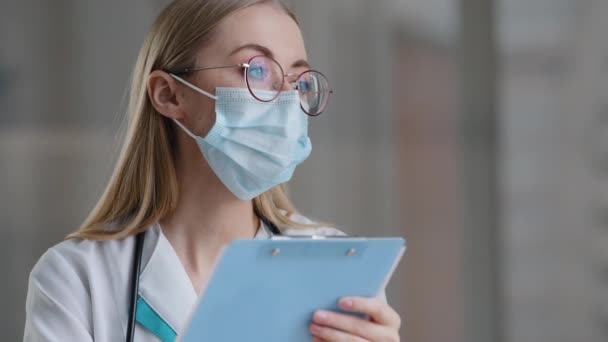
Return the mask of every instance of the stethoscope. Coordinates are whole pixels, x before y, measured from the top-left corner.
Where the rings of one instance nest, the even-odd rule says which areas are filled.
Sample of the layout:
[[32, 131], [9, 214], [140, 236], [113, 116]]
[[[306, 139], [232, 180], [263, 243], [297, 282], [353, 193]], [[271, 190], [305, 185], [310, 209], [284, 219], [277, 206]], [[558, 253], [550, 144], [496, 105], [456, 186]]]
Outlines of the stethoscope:
[[[129, 309], [130, 307], [127, 329], [126, 342], [134, 342], [134, 334], [136, 321], [137, 301], [139, 286], [139, 278], [141, 270], [141, 262], [145, 237], [145, 231], [137, 234], [136, 238], [134, 254], [134, 259], [132, 264], [130, 289], [129, 293], [130, 297]], [[256, 210], [254, 211], [262, 223], [262, 227], [266, 230], [270, 237], [283, 235], [277, 226]]]

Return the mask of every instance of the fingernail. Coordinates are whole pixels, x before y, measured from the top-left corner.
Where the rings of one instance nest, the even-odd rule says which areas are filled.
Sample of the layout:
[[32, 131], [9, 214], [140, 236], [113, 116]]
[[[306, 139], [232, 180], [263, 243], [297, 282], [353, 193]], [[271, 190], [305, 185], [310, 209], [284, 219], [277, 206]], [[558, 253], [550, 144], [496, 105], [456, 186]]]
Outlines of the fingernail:
[[313, 324], [310, 327], [310, 331], [314, 334], [319, 334], [321, 331], [321, 327], [319, 325]]
[[340, 305], [346, 308], [352, 308], [353, 306], [353, 302], [352, 300], [347, 298], [348, 299], [343, 299], [340, 301]]
[[326, 322], [328, 316], [326, 312], [321, 311], [317, 311], [314, 316], [314, 320], [320, 323], [322, 323]]

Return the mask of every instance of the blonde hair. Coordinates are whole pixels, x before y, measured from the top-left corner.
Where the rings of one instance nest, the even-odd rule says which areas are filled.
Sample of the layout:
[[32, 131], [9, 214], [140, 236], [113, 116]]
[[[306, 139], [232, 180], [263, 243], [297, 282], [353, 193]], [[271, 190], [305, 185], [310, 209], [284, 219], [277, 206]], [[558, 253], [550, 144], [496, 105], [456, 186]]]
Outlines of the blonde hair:
[[[175, 148], [173, 123], [154, 109], [148, 96], [146, 84], [149, 74], [155, 70], [173, 70], [191, 66], [195, 61], [197, 50], [211, 39], [215, 28], [221, 20], [237, 10], [257, 4], [271, 2], [279, 6], [297, 22], [294, 13], [280, 0], [176, 0], [164, 9], [155, 21], [142, 46], [133, 72], [127, 114], [128, 123], [125, 140], [112, 176], [100, 200], [76, 233], [70, 234], [67, 239], [76, 238], [97, 240], [120, 239], [143, 231], [166, 215], [174, 211], [178, 203], [178, 184], [174, 162]], [[255, 210], [277, 226], [288, 228], [303, 228], [312, 226], [292, 221], [289, 216], [296, 211], [286, 193], [285, 184], [274, 187], [253, 200]]]

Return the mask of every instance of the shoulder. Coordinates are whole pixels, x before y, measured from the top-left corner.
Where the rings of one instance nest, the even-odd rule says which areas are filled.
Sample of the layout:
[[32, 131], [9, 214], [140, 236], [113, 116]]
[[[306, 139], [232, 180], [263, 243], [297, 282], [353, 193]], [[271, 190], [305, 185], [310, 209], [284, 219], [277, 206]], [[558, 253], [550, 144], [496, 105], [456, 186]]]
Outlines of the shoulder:
[[82, 297], [87, 295], [87, 259], [85, 249], [90, 249], [91, 242], [74, 240], [69, 240], [60, 243], [50, 248], [42, 255], [33, 268], [29, 277], [28, 306], [32, 305], [35, 298], [42, 297], [49, 301], [57, 301], [60, 296], [65, 296], [69, 295]]
[[316, 225], [315, 227], [307, 228], [289, 228], [284, 231], [286, 235], [309, 235], [332, 236], [344, 236], [348, 234], [339, 229], [335, 227], [328, 225], [324, 224], [320, 224], [316, 221], [297, 213], [293, 213], [288, 217], [294, 222], [306, 225]]
[[122, 264], [121, 260], [130, 256], [133, 243], [132, 238], [127, 238], [120, 240], [97, 241], [76, 239], [63, 241], [48, 249], [40, 258], [31, 271], [29, 276], [28, 291], [26, 302], [26, 310], [28, 318], [37, 317], [45, 313], [66, 311], [65, 316], [78, 317], [78, 321], [87, 321], [90, 327], [91, 321], [90, 303], [103, 296], [107, 298], [112, 288], [113, 281], [122, 279]]
[[[94, 322], [93, 303], [108, 302], [111, 281], [117, 277], [115, 267], [109, 257], [111, 253], [120, 250], [119, 246], [127, 241], [106, 241], [68, 240], [60, 243], [48, 249], [41, 257], [33, 268], [30, 274], [26, 302], [26, 319], [24, 335], [24, 341], [60, 341], [67, 340], [92, 341]], [[108, 309], [98, 308], [94, 311], [105, 316], [113, 306], [107, 305]]]
[[30, 274], [30, 281], [41, 281], [47, 284], [50, 277], [66, 276], [70, 273], [77, 273], [80, 265], [86, 262], [87, 254], [91, 254], [91, 250], [94, 244], [94, 242], [82, 240], [66, 240], [50, 248], [43, 254], [35, 265]]
[[82, 299], [91, 297], [97, 291], [110, 283], [114, 279], [118, 279], [122, 273], [121, 261], [130, 257], [133, 243], [131, 237], [120, 240], [97, 241], [74, 239], [61, 242], [47, 250], [39, 259], [31, 271], [29, 277], [29, 296], [43, 295], [43, 297], [51, 297], [60, 298], [69, 297]]
[[131, 243], [129, 238], [121, 240], [97, 241], [77, 239], [68, 240], [61, 242], [47, 250], [41, 257], [34, 267], [30, 276], [34, 278], [45, 277], [49, 272], [58, 271], [57, 267], [61, 267], [59, 274], [66, 276], [69, 271], [74, 272], [81, 276], [85, 269], [97, 263], [107, 260], [105, 257], [112, 254], [117, 255], [123, 254]]
[[[92, 325], [90, 280], [85, 254], [92, 246], [91, 242], [72, 240], [62, 242], [55, 246], [48, 249], [40, 258], [30, 273], [26, 302], [26, 322], [24, 336], [24, 341], [45, 340], [59, 340], [59, 335], [68, 334], [79, 337], [83, 341], [89, 340], [92, 330]], [[51, 331], [48, 326], [54, 326]]]

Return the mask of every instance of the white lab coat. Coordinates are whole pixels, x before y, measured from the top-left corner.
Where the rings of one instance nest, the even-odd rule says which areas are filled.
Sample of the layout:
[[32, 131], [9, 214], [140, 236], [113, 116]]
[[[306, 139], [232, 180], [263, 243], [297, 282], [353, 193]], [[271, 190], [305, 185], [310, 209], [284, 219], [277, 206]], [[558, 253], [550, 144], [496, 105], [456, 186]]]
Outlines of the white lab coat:
[[[135, 237], [130, 237], [120, 240], [101, 241], [73, 240], [65, 241], [49, 249], [40, 259], [31, 272], [26, 303], [26, 319], [24, 337], [24, 342], [55, 341], [99, 342], [104, 341], [116, 342], [125, 340], [129, 310], [129, 289], [134, 251]], [[197, 295], [188, 276], [177, 255], [158, 224], [153, 224], [146, 235], [142, 257], [142, 271], [140, 276], [139, 293], [152, 310], [177, 334], [181, 332], [197, 299]], [[300, 230], [291, 229], [283, 232], [288, 235], [344, 235], [340, 230], [328, 227]], [[138, 323], [135, 329], [135, 342], [163, 341]], [[266, 227], [260, 227], [255, 238], [268, 238]], [[306, 218], [295, 215], [291, 218], [303, 222], [311, 222]]]

